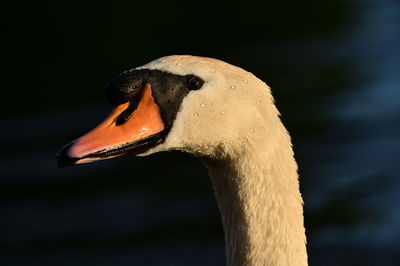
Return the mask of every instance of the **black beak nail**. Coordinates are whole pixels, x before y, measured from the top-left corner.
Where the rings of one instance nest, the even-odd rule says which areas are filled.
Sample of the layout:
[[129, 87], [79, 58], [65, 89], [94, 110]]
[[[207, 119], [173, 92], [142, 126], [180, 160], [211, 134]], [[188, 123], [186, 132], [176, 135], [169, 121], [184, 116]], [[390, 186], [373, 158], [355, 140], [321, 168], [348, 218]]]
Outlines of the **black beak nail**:
[[68, 152], [73, 144], [75, 143], [73, 142], [72, 142], [61, 148], [61, 150], [56, 154], [57, 166], [58, 168], [62, 168], [74, 165], [76, 161], [80, 160], [77, 158], [73, 158], [68, 155]]

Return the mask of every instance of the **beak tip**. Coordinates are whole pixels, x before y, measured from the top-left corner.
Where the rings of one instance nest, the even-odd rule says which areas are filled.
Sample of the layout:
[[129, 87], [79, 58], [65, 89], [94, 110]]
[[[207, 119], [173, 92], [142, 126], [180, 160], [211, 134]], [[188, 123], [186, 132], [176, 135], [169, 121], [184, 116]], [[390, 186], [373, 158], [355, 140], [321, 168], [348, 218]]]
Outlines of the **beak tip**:
[[73, 144], [73, 142], [72, 142], [61, 148], [61, 150], [57, 153], [56, 158], [57, 164], [57, 168], [63, 168], [74, 165], [79, 159], [78, 158], [74, 158], [69, 156], [69, 151]]

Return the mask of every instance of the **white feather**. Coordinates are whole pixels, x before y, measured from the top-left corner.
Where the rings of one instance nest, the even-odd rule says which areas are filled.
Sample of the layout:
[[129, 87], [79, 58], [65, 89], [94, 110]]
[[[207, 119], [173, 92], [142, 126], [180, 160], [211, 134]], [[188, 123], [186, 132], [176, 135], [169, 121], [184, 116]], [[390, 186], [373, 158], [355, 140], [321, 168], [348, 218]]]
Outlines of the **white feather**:
[[279, 113], [274, 103], [270, 88], [262, 81], [247, 71], [216, 59], [184, 55], [186, 56], [167, 56], [148, 63], [140, 68], [156, 69], [182, 75], [195, 74], [206, 81], [200, 90], [190, 92], [183, 101], [172, 128], [165, 142], [150, 150], [146, 154], [162, 151], [181, 150], [201, 157], [209, 170], [220, 210], [225, 233], [227, 260], [229, 265], [281, 265], [302, 266], [307, 265], [306, 240], [303, 219], [302, 199], [299, 189], [297, 166], [293, 156], [290, 138], [279, 118]]

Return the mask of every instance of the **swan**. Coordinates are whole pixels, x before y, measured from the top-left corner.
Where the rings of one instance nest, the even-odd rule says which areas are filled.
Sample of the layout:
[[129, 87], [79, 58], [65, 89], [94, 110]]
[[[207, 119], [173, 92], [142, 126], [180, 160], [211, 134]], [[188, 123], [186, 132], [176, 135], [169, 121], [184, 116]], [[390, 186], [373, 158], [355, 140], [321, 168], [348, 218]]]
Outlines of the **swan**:
[[110, 115], [98, 126], [88, 133], [64, 146], [57, 155], [58, 166], [62, 167], [116, 157], [125, 154], [144, 156], [158, 152], [176, 150], [192, 154], [199, 158], [205, 163], [211, 178], [221, 217], [224, 231], [227, 265], [235, 266], [250, 265], [283, 265], [300, 266], [307, 265], [306, 237], [303, 221], [303, 203], [299, 188], [297, 169], [289, 135], [281, 121], [269, 87], [254, 75], [240, 68], [216, 59], [185, 55], [175, 55], [160, 58], [142, 66], [124, 72], [111, 79], [106, 85], [106, 98], [115, 107]]

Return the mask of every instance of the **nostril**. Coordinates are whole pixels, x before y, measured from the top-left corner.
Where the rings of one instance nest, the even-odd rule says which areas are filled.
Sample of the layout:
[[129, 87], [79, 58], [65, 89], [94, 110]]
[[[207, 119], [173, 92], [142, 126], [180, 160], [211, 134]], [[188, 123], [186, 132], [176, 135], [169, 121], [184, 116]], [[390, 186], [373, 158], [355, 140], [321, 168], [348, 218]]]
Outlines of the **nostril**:
[[129, 104], [127, 108], [119, 115], [115, 121], [115, 124], [118, 126], [124, 124], [129, 119], [132, 114], [136, 109], [138, 105], [139, 101], [139, 93]]

